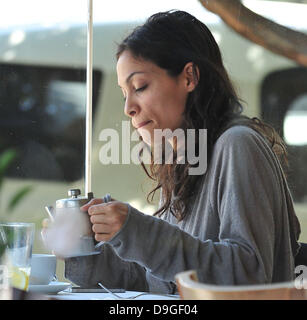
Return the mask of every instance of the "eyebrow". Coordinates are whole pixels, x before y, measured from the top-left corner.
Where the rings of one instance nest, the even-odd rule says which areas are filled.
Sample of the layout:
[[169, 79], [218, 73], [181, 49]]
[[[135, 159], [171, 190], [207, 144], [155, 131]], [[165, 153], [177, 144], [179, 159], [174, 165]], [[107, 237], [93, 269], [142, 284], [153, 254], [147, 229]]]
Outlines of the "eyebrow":
[[138, 71], [134, 71], [136, 72], [133, 72], [127, 77], [125, 82], [126, 82], [127, 85], [128, 83], [132, 77], [136, 74], [141, 74], [146, 72]]
[[126, 84], [128, 84], [128, 83], [132, 77], [136, 74], [146, 73], [141, 71], [135, 71], [137, 72], [133, 72], [127, 77], [126, 81]]

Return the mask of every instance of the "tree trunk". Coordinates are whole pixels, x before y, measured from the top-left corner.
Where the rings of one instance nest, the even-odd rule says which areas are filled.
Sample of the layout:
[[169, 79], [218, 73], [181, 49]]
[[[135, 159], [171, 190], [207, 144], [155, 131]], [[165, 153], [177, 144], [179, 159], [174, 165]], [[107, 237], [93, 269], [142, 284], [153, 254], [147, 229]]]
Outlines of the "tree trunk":
[[255, 13], [247, 8], [238, 0], [199, 0], [206, 9], [220, 16], [221, 19], [234, 30], [244, 37], [253, 42], [277, 54], [288, 58], [295, 61], [303, 66], [307, 66], [307, 35], [283, 26]]

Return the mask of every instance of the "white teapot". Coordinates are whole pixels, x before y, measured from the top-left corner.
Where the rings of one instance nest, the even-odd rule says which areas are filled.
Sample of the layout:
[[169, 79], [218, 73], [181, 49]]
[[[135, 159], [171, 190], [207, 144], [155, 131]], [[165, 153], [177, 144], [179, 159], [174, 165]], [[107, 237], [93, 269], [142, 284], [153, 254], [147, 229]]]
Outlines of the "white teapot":
[[57, 200], [56, 203], [55, 208], [51, 206], [46, 206], [45, 208], [51, 219], [51, 225], [44, 234], [44, 241], [47, 247], [53, 251], [57, 255], [64, 257], [72, 257], [90, 255], [99, 253], [99, 251], [94, 248], [96, 243], [92, 229], [92, 225], [88, 213], [79, 209], [93, 198], [93, 193], [89, 193], [87, 197], [80, 197], [81, 192], [80, 189], [72, 189], [68, 191], [69, 198]]

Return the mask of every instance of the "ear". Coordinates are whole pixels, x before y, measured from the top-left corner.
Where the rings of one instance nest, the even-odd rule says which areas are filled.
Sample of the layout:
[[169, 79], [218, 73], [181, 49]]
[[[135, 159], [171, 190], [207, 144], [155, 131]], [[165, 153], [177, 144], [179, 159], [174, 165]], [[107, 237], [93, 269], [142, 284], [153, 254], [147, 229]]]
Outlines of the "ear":
[[187, 90], [187, 92], [191, 92], [194, 90], [198, 83], [199, 79], [199, 70], [197, 66], [192, 62], [188, 62], [185, 66], [182, 72], [182, 76], [183, 76], [185, 82], [185, 86]]

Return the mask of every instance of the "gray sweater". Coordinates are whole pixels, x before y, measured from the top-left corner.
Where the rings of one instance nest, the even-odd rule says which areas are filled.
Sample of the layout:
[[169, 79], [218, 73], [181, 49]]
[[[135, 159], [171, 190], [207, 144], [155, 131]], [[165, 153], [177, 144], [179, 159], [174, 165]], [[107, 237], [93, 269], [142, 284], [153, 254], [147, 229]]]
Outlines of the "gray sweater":
[[264, 138], [253, 130], [245, 126], [235, 126], [225, 131], [218, 139], [213, 150], [212, 159], [191, 207], [191, 213], [180, 223], [168, 212], [159, 218], [144, 214], [130, 206], [127, 218], [123, 227], [112, 239], [101, 247], [101, 254], [67, 259], [65, 263], [65, 277], [78, 285], [95, 287], [99, 281], [108, 288], [125, 288], [129, 290], [169, 293], [176, 293], [174, 277], [177, 273], [186, 270], [196, 270], [200, 282], [225, 285], [246, 284], [255, 284], [288, 281], [294, 278], [294, 257], [299, 247], [297, 242], [300, 231], [299, 223], [294, 211], [292, 198], [278, 160]]

